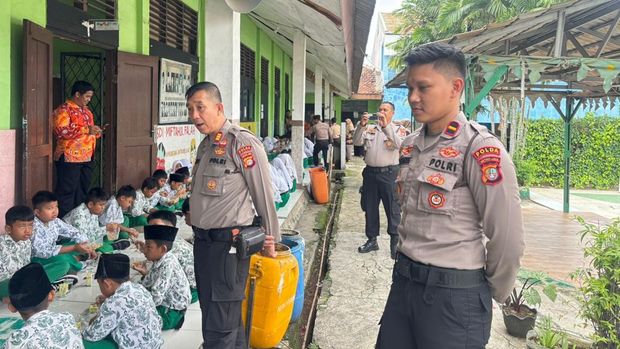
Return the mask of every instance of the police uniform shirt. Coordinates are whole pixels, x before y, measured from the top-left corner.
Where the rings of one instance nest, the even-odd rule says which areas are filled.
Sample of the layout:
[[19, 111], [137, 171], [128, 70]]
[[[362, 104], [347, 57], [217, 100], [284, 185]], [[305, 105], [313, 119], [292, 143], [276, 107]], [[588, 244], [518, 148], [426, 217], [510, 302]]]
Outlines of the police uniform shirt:
[[69, 313], [65, 312], [61, 313], [55, 313], [48, 310], [44, 310], [33, 315], [27, 320], [22, 328], [14, 331], [5, 343], [4, 349], [27, 349], [34, 348], [57, 349], [84, 349], [81, 335], [76, 326], [74, 317]]
[[[524, 247], [522, 218], [514, 165], [500, 141], [488, 132], [485, 127], [467, 120], [461, 112], [432, 144], [424, 144], [425, 128], [406, 140], [401, 150], [403, 167], [397, 180], [401, 189], [399, 196], [402, 206], [402, 221], [398, 228], [400, 239], [398, 248], [401, 253], [418, 262], [439, 267], [469, 270], [484, 268], [494, 299], [503, 303], [512, 289]], [[485, 235], [488, 240], [485, 247]]]
[[377, 125], [370, 125], [362, 126], [358, 123], [353, 136], [354, 143], [365, 143], [367, 148], [364, 160], [368, 166], [377, 167], [385, 167], [399, 164], [399, 151], [402, 141], [397, 132], [399, 127], [390, 122], [384, 129]]
[[280, 240], [279, 224], [273, 200], [274, 196], [268, 160], [262, 144], [255, 136], [248, 131], [226, 121], [221, 130], [212, 137], [208, 134], [202, 141], [198, 150], [191, 196], [190, 201], [192, 226], [203, 229], [223, 228], [239, 226], [250, 226], [256, 213], [262, 218], [262, 222], [268, 234], [273, 235], [276, 241]]
[[340, 139], [341, 133], [341, 128], [339, 124], [338, 123], [334, 123], [330, 128], [332, 135], [334, 139]]
[[9, 234], [2, 234], [0, 237], [0, 281], [10, 279], [13, 274], [24, 266], [30, 263], [31, 255], [31, 240], [19, 241], [14, 241]]
[[164, 343], [161, 335], [162, 319], [158, 314], [151, 294], [141, 285], [129, 281], [121, 284], [114, 294], [104, 301], [93, 323], [84, 330], [83, 335], [84, 340], [95, 342], [103, 339], [110, 335], [119, 348], [127, 349], [160, 348]]
[[179, 310], [184, 310], [189, 306], [191, 299], [190, 285], [184, 271], [178, 261], [175, 255], [167, 252], [160, 260], [155, 261], [142, 282], [142, 284], [151, 294], [154, 302], [156, 306], [162, 306], [170, 309]]
[[185, 274], [188, 280], [189, 284], [191, 288], [196, 288], [196, 282], [194, 265], [194, 261], [193, 246], [188, 242], [184, 240], [181, 236], [177, 235], [174, 241], [172, 249], [169, 252], [175, 255]]
[[315, 140], [328, 140], [332, 139], [332, 131], [327, 123], [324, 123], [320, 121], [319, 122], [315, 124], [312, 128], [312, 132], [315, 136]]
[[103, 241], [103, 238], [106, 234], [106, 230], [105, 226], [101, 226], [97, 215], [92, 214], [84, 202], [72, 210], [66, 215], [63, 218], [64, 221], [84, 233], [87, 237], [89, 242], [95, 243], [99, 243]]
[[120, 205], [113, 195], [106, 204], [106, 207], [104, 211], [99, 217], [99, 221], [102, 226], [109, 224], [122, 224], [124, 221], [123, 211]]
[[87, 236], [74, 227], [61, 220], [59, 217], [45, 224], [35, 217], [32, 237], [30, 239], [32, 243], [32, 257], [36, 257], [46, 259], [50, 258], [59, 254], [61, 247], [62, 246], [55, 244], [60, 236], [70, 239], [76, 243], [83, 243], [88, 242]]

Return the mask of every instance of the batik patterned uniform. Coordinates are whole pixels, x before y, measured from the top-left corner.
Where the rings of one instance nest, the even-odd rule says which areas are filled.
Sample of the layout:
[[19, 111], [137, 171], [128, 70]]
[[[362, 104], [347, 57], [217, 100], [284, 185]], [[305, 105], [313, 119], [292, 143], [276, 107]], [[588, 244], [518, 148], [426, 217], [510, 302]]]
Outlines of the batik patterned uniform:
[[103, 241], [103, 238], [106, 234], [106, 227], [100, 225], [98, 216], [91, 213], [86, 204], [83, 203], [71, 211], [63, 218], [65, 222], [76, 228], [82, 232], [87, 236], [89, 242], [94, 243], [99, 243]]
[[83, 243], [88, 242], [87, 236], [74, 227], [57, 218], [45, 224], [36, 217], [35, 216], [33, 234], [31, 238], [32, 246], [32, 257], [47, 259], [59, 254], [61, 246], [56, 244], [59, 237], [64, 237], [70, 239], [76, 243]]
[[140, 216], [144, 214], [149, 214], [151, 209], [154, 207], [151, 204], [150, 198], [147, 198], [141, 190], [137, 190], [136, 193], [136, 198], [131, 208], [131, 216], [136, 217]]
[[[159, 193], [166, 193], [167, 195], [165, 196], [160, 194], [159, 204], [166, 207], [171, 207], [175, 205], [171, 203], [171, 199], [175, 197], [177, 195], [178, 191], [184, 187], [182, 186], [177, 190], [173, 190], [167, 182], [162, 188]], [[181, 201], [185, 197], [181, 197], [180, 196], [179, 201]]]
[[44, 310], [31, 316], [25, 323], [23, 327], [13, 332], [5, 343], [4, 349], [38, 349], [42, 348], [49, 349], [80, 349], [84, 348], [80, 333], [76, 327], [74, 317], [70, 314], [65, 312], [61, 313], [53, 313], [48, 310]]
[[123, 212], [118, 202], [113, 195], [108, 201], [105, 209], [103, 214], [99, 218], [99, 223], [103, 226], [114, 223], [115, 224], [122, 224], [124, 220]]
[[194, 270], [194, 261], [193, 246], [181, 237], [177, 236], [173, 244], [173, 246], [170, 252], [175, 255], [179, 263], [184, 271], [189, 283], [190, 287], [196, 289], [196, 282]]
[[10, 279], [13, 274], [18, 270], [29, 263], [31, 258], [31, 240], [19, 241], [14, 241], [9, 234], [0, 235], [0, 280], [5, 280]]
[[184, 310], [189, 306], [191, 298], [189, 282], [175, 254], [167, 253], [160, 260], [153, 263], [152, 267], [146, 275], [142, 283], [151, 294], [156, 306], [162, 306], [170, 309], [179, 310]]
[[146, 348], [159, 349], [163, 343], [161, 335], [161, 319], [156, 311], [154, 302], [150, 294], [143, 286], [130, 282], [124, 282], [113, 295], [104, 301], [94, 322], [84, 330], [83, 336], [85, 340], [95, 342], [103, 339], [110, 335], [121, 349], [138, 349]]

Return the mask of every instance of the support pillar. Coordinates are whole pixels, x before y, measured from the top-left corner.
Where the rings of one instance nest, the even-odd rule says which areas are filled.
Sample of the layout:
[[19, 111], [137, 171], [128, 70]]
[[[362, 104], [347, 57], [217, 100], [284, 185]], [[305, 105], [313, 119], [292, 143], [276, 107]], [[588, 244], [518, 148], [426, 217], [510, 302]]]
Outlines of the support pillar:
[[330, 85], [328, 80], [325, 80], [324, 97], [325, 104], [324, 119], [328, 121], [332, 118], [333, 110], [333, 101], [331, 98], [331, 92]]
[[323, 113], [323, 70], [318, 64], [315, 69], [314, 94], [314, 115], [321, 115], [325, 120], [325, 116]]
[[571, 125], [572, 117], [573, 113], [572, 108], [573, 101], [571, 97], [566, 97], [566, 111], [564, 121], [564, 142], [563, 151], [564, 165], [563, 198], [563, 212], [568, 213], [570, 209], [569, 197], [570, 191], [570, 153]]
[[239, 124], [240, 114], [240, 14], [231, 10], [224, 1], [207, 1], [205, 8], [205, 39], [204, 66], [199, 67], [205, 71], [206, 80], [214, 83], [219, 87], [226, 116], [235, 124]]
[[293, 47], [292, 98], [292, 134], [291, 145], [292, 155], [296, 171], [300, 179], [298, 185], [303, 184], [303, 163], [304, 141], [304, 128], [305, 100], [306, 52], [306, 38], [304, 33], [297, 29], [294, 34]]

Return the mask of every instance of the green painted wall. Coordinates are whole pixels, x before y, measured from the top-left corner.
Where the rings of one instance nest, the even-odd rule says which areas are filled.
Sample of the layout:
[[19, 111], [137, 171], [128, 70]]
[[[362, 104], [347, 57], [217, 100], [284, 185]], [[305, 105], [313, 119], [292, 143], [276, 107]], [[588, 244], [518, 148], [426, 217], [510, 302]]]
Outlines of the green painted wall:
[[[0, 44], [3, 52], [0, 55], [0, 86], [6, 87], [0, 95], [0, 129], [15, 129], [20, 127], [19, 123], [22, 113], [21, 106], [22, 84], [22, 68], [23, 60], [22, 56], [23, 46], [23, 20], [27, 19], [43, 27], [46, 26], [46, 0], [3, 0], [1, 13], [2, 24], [0, 24]], [[5, 61], [8, 54], [10, 61]]]
[[[255, 92], [255, 121], [252, 123], [244, 123], [244, 125], [253, 131], [260, 130], [261, 83], [261, 56], [269, 61], [268, 106], [268, 111], [267, 116], [269, 124], [269, 136], [274, 136], [274, 128], [275, 112], [274, 108], [275, 102], [275, 67], [280, 68], [280, 78], [281, 96], [279, 109], [280, 127], [278, 133], [283, 133], [284, 129], [285, 99], [285, 74], [289, 74], [289, 98], [292, 99], [292, 76], [291, 72], [292, 66], [291, 59], [266, 33], [261, 30], [252, 22], [248, 16], [242, 14], [241, 19], [241, 43], [254, 51], [256, 59]], [[292, 104], [289, 99], [289, 107]]]
[[368, 106], [367, 111], [371, 113], [376, 113], [381, 103], [381, 101], [377, 100], [369, 100], [368, 102]]
[[119, 0], [117, 4], [117, 8], [119, 28], [119, 50], [121, 51], [146, 55], [149, 55], [149, 0]]

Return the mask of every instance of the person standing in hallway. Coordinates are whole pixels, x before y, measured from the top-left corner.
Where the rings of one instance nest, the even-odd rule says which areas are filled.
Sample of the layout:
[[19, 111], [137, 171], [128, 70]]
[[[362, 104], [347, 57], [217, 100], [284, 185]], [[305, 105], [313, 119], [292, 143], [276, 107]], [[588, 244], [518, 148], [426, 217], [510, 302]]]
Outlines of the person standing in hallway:
[[322, 152], [323, 161], [323, 165], [327, 171], [328, 167], [328, 161], [327, 157], [329, 146], [333, 140], [333, 136], [332, 131], [329, 125], [321, 121], [321, 115], [314, 115], [312, 120], [313, 124], [312, 128], [312, 132], [315, 141], [313, 153], [313, 160], [314, 166], [319, 166], [319, 158], [318, 156], [319, 152]]
[[391, 102], [383, 102], [380, 106], [377, 115], [377, 124], [369, 125], [369, 115], [365, 114], [358, 124], [354, 132], [353, 139], [354, 144], [366, 144], [366, 154], [364, 158], [366, 165], [362, 173], [363, 177], [363, 183], [361, 191], [362, 196], [361, 201], [362, 209], [365, 213], [365, 233], [367, 237], [366, 243], [358, 248], [358, 252], [366, 253], [380, 249], [377, 240], [380, 228], [379, 211], [379, 203], [383, 203], [388, 222], [387, 232], [390, 236], [390, 245], [391, 257], [395, 259], [396, 246], [398, 242], [397, 227], [400, 222], [400, 208], [396, 194], [396, 179], [399, 168], [399, 149], [402, 141], [399, 136], [399, 126], [393, 125], [392, 120], [395, 109]]
[[72, 86], [70, 98], [53, 112], [53, 132], [56, 138], [56, 146], [53, 156], [56, 166], [56, 186], [55, 191], [59, 201], [59, 217], [63, 217], [67, 213], [82, 203], [86, 197], [90, 186], [93, 169], [93, 157], [96, 146], [96, 140], [101, 137], [103, 129], [94, 124], [94, 115], [87, 106], [95, 93], [92, 85], [85, 81], [76, 81]]
[[263, 226], [266, 234], [262, 252], [264, 256], [276, 257], [275, 242], [280, 241], [280, 230], [273, 197], [269, 162], [262, 143], [249, 131], [231, 123], [226, 118], [219, 88], [211, 82], [201, 82], [192, 86], [186, 93], [188, 113], [197, 130], [205, 136], [198, 148], [196, 161], [194, 166], [192, 190], [190, 198], [191, 222], [194, 233], [194, 254], [195, 272], [202, 317], [203, 349], [247, 349], [241, 314], [241, 309], [251, 258], [242, 258], [235, 242], [246, 228]]
[[380, 324], [376, 349], [440, 348], [445, 349], [484, 349], [491, 333], [492, 298], [502, 305], [513, 288], [524, 247], [522, 216], [514, 166], [502, 143], [483, 126], [468, 120], [460, 109], [466, 74], [465, 56], [458, 48], [442, 43], [433, 43], [417, 47], [407, 57], [408, 69], [407, 76], [408, 100], [416, 121], [425, 125], [404, 141], [401, 147], [401, 170], [398, 180], [403, 219], [398, 228], [400, 239], [391, 288]]

